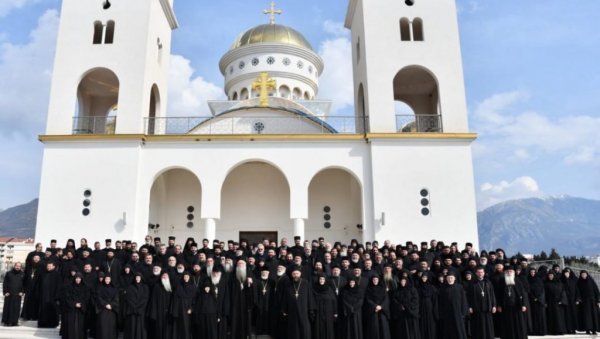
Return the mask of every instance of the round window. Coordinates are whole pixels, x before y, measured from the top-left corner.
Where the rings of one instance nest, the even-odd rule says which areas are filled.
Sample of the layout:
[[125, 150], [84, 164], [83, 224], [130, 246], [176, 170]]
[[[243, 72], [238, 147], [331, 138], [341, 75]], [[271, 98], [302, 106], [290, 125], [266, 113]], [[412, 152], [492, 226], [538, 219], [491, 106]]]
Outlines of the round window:
[[194, 223], [193, 222], [189, 222], [185, 225], [189, 228], [193, 228], [194, 227]]
[[430, 214], [430, 210], [427, 208], [423, 208], [421, 211], [422, 215], [424, 216], [428, 216]]
[[189, 213], [193, 213], [195, 209], [193, 206], [189, 206], [188, 205], [187, 210]]
[[83, 216], [88, 216], [90, 213], [90, 209], [86, 208], [85, 207], [82, 211]]
[[300, 70], [301, 69], [304, 67], [304, 63], [302, 61], [298, 61], [297, 66]]
[[245, 67], [245, 63], [244, 61], [240, 61], [238, 66], [240, 70], [244, 68]]
[[429, 191], [427, 189], [423, 189], [420, 191], [420, 195], [423, 197], [427, 197], [429, 195]]
[[253, 66], [257, 66], [259, 63], [259, 59], [257, 58], [253, 58], [252, 60], [252, 64]]
[[289, 66], [291, 64], [291, 60], [290, 59], [286, 57], [287, 58], [282, 59], [284, 60], [282, 61], [285, 66]]
[[267, 62], [270, 66], [271, 65], [275, 63], [275, 58], [271, 56], [269, 58], [268, 56]]
[[325, 221], [324, 226], [326, 229], [330, 229], [332, 225], [331, 224], [330, 222], [326, 222]]

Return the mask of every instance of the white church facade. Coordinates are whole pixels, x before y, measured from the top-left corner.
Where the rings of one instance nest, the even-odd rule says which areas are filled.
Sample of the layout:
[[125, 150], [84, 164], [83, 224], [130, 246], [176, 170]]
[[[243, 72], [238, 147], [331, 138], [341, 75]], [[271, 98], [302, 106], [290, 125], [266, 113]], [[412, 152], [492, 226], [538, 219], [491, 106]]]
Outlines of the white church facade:
[[203, 116], [191, 111], [188, 117], [170, 117], [166, 108], [171, 35], [178, 26], [172, 0], [63, 0], [46, 133], [40, 137], [44, 152], [36, 241], [73, 238], [142, 240], [145, 235], [187, 237], [227, 240], [268, 238], [273, 241], [296, 236], [311, 240], [323, 236], [328, 241], [420, 241], [437, 240], [478, 243], [471, 145], [477, 136], [469, 131], [455, 0], [415, 1], [412, 6], [397, 0], [349, 0], [345, 25], [352, 34], [355, 105], [354, 116], [331, 116], [331, 102], [319, 97], [319, 78], [328, 67], [301, 33], [275, 21], [276, 7], [266, 10], [271, 22], [255, 26], [239, 35], [219, 62], [227, 100], [209, 102], [210, 114]]

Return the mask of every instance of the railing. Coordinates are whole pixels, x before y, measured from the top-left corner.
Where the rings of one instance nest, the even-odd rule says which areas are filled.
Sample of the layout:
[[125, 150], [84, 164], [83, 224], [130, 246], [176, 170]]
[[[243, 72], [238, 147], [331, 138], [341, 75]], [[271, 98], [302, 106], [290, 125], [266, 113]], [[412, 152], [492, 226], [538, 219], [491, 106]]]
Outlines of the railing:
[[415, 114], [410, 115], [396, 115], [396, 124], [398, 133], [439, 133], [443, 131], [441, 115], [429, 114]]
[[73, 134], [115, 134], [116, 122], [116, 116], [101, 117], [91, 116], [86, 116], [82, 117], [73, 117]]
[[549, 271], [554, 264], [558, 264], [561, 268], [562, 271], [565, 267], [569, 267], [577, 277], [582, 270], [586, 270], [589, 276], [593, 278], [597, 281], [600, 281], [600, 272], [597, 268], [587, 267], [584, 265], [573, 263], [569, 265], [566, 265], [563, 258], [555, 260], [537, 261], [530, 262], [529, 266], [537, 269], [541, 266], [546, 266]]
[[347, 116], [333, 116], [321, 117], [296, 115], [298, 116], [264, 116], [206, 117], [161, 117], [145, 119], [145, 130], [148, 135], [195, 134], [208, 135], [231, 134], [350, 134], [363, 133], [362, 129], [357, 131], [357, 119], [362, 121], [363, 117]]

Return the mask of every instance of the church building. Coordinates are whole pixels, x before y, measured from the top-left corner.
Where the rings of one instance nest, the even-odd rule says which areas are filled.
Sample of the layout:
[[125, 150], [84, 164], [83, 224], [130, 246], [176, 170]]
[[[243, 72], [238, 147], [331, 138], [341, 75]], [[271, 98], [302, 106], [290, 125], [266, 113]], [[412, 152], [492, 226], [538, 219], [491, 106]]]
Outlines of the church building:
[[328, 241], [417, 241], [474, 242], [478, 240], [471, 145], [477, 136], [469, 131], [455, 0], [347, 0], [346, 28], [351, 31], [355, 108], [354, 115], [331, 115], [332, 102], [319, 96], [319, 79], [328, 69], [312, 44], [298, 30], [284, 25], [285, 17], [273, 2], [262, 18], [263, 7], [257, 7], [255, 26], [233, 37], [219, 64], [227, 100], [211, 100], [205, 116], [193, 111], [186, 117], [171, 117], [166, 108], [172, 30], [179, 28], [172, 0], [63, 0], [46, 130], [39, 138], [44, 145], [44, 153], [36, 241], [47, 243], [51, 239], [86, 238], [91, 241], [108, 238], [141, 242], [145, 235], [184, 238], [257, 241], [266, 238], [274, 241], [295, 236], [310, 240], [323, 236]]

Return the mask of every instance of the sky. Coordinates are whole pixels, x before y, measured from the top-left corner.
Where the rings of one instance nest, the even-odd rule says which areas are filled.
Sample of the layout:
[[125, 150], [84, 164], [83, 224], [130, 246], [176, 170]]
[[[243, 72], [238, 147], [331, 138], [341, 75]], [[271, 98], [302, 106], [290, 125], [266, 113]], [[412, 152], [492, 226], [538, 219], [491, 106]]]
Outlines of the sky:
[[[575, 2], [552, 0], [493, 1], [487, 0], [457, 0], [470, 129], [480, 135], [473, 146], [477, 207], [483, 209], [496, 203], [512, 199], [567, 195], [600, 200], [600, 24], [600, 0], [579, 0]], [[44, 146], [36, 140], [45, 127], [61, 1], [57, 0], [0, 0], [0, 210], [30, 201], [38, 196]], [[223, 98], [223, 79], [218, 68], [218, 61], [239, 34], [249, 28], [269, 21], [261, 12], [269, 6], [268, 0], [189, 1], [175, 0], [175, 10], [180, 26], [173, 34], [168, 115], [199, 115], [207, 113], [206, 100]], [[353, 111], [350, 31], [342, 28], [348, 0], [281, 0], [276, 3], [285, 13], [276, 20], [302, 32], [325, 61], [326, 68], [321, 80], [319, 98], [334, 100], [334, 114], [349, 114]]]

